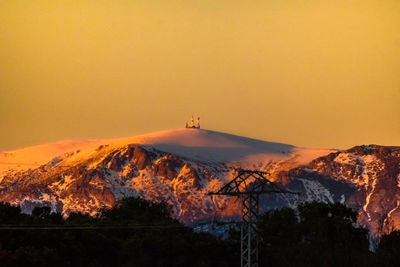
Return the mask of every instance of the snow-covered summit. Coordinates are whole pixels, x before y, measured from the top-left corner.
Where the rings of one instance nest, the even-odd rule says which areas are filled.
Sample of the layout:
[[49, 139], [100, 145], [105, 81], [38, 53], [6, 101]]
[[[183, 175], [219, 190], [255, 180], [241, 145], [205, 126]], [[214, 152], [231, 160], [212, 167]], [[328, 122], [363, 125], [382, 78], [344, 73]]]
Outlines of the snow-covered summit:
[[279, 143], [275, 143], [258, 140], [230, 134], [208, 130], [200, 129], [186, 129], [181, 129], [162, 131], [120, 140], [116, 141], [113, 145], [120, 145], [128, 143], [132, 143], [150, 146], [163, 151], [189, 158], [204, 161], [229, 162], [234, 161], [241, 161], [253, 156], [265, 157], [265, 156], [276, 159], [286, 158], [294, 150], [295, 146]]
[[79, 161], [92, 156], [96, 153], [96, 149], [102, 145], [112, 149], [125, 146], [129, 144], [137, 144], [149, 147], [186, 158], [206, 162], [254, 162], [277, 161], [293, 157], [295, 157], [298, 162], [305, 163], [317, 157], [328, 154], [331, 150], [321, 149], [323, 150], [297, 148], [291, 145], [264, 141], [210, 130], [200, 129], [184, 129], [167, 130], [125, 138], [92, 140], [71, 140], [33, 146], [6, 152], [0, 152], [0, 177], [10, 170], [18, 171], [36, 167], [42, 165], [59, 156], [63, 157], [68, 154], [80, 151], [73, 156], [70, 156], [68, 161]]

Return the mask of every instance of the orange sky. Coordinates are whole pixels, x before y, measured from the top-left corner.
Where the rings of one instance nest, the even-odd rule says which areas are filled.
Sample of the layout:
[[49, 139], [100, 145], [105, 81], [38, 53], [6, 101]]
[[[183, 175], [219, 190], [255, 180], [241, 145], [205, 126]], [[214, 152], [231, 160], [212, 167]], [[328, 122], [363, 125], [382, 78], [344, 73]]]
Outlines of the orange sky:
[[192, 114], [201, 115], [203, 127], [265, 140], [284, 142], [300, 146], [345, 148], [358, 144], [374, 143], [400, 146], [400, 1], [337, 0], [333, 1], [284, 0], [254, 1], [215, 0], [89, 1], [59, 1], [55, 0], [17, 1], [0, 0], [0, 149], [4, 150], [63, 139], [82, 138], [102, 138], [128, 136], [164, 129], [182, 127]]

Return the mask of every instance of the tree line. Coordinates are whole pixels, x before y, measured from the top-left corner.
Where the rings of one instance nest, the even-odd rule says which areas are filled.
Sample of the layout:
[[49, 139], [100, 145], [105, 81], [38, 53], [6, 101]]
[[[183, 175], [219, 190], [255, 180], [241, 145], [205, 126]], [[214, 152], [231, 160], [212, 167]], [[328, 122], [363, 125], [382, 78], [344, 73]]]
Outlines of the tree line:
[[[223, 266], [240, 266], [240, 232], [233, 227], [230, 231], [228, 238], [222, 238], [206, 233], [198, 233], [170, 217], [170, 209], [165, 203], [155, 203], [139, 198], [124, 198], [113, 207], [104, 209], [96, 216], [79, 213], [71, 213], [67, 218], [58, 213], [52, 212], [50, 207], [35, 207], [31, 214], [23, 214], [19, 206], [13, 206], [8, 203], [0, 203], [0, 266]], [[289, 208], [268, 211], [261, 216], [258, 222], [258, 227], [262, 240], [260, 247], [260, 266], [400, 266], [400, 231], [395, 231], [382, 237], [375, 251], [369, 249], [368, 230], [356, 225], [357, 212], [341, 204], [329, 204], [313, 202], [300, 205], [296, 210]]]

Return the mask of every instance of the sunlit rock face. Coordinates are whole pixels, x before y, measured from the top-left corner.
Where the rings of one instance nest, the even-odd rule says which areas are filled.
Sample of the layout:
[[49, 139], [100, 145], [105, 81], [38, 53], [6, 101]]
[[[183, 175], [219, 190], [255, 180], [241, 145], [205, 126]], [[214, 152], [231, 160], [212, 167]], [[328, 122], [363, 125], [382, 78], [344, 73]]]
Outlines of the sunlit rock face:
[[[25, 212], [29, 212], [37, 205], [46, 205], [66, 215], [72, 212], [84, 212], [95, 214], [102, 208], [111, 206], [120, 198], [130, 196], [142, 197], [152, 201], [168, 203], [175, 217], [188, 224], [212, 217], [236, 217], [240, 215], [240, 201], [226, 197], [209, 197], [207, 192], [216, 191], [235, 176], [234, 168], [240, 167], [268, 171], [272, 174], [270, 179], [300, 193], [296, 195], [268, 195], [261, 198], [260, 205], [262, 210], [287, 206], [294, 207], [305, 201], [341, 202], [359, 210], [359, 224], [369, 227], [374, 236], [395, 229], [400, 229], [399, 186], [400, 147], [362, 146], [343, 151], [306, 149], [298, 148], [289, 145], [267, 142], [211, 131], [195, 129], [167, 131], [136, 137], [114, 140], [91, 141], [91, 146], [73, 151], [61, 151], [58, 157], [48, 159], [48, 163], [35, 167], [14, 169], [10, 168], [1, 173], [0, 190], [0, 201], [5, 201], [21, 205]], [[18, 151], [14, 151], [14, 156], [18, 157]]]

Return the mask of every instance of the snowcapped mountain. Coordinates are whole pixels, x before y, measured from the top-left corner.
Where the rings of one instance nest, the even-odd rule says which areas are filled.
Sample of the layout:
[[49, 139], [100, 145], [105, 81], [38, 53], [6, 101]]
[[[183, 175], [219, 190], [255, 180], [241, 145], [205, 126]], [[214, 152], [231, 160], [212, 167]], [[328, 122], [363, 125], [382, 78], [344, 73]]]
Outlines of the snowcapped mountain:
[[127, 196], [140, 196], [153, 201], [165, 201], [171, 205], [175, 216], [185, 223], [190, 223], [214, 216], [234, 216], [240, 213], [238, 201], [225, 197], [208, 197], [207, 193], [218, 189], [235, 175], [231, 167], [238, 167], [270, 171], [273, 180], [301, 193], [300, 195], [269, 195], [262, 198], [261, 205], [264, 209], [285, 206], [294, 206], [305, 201], [318, 200], [328, 202], [341, 201], [360, 210], [359, 223], [368, 226], [374, 234], [400, 228], [399, 183], [400, 148], [375, 146], [356, 147], [346, 151], [299, 148], [285, 144], [267, 142], [209, 130], [191, 129], [178, 129], [121, 139], [69, 141], [37, 146], [8, 152], [0, 153], [0, 200], [20, 205], [27, 213], [36, 205], [48, 205], [65, 214], [79, 211], [94, 214], [101, 208], [113, 205], [117, 199]]

